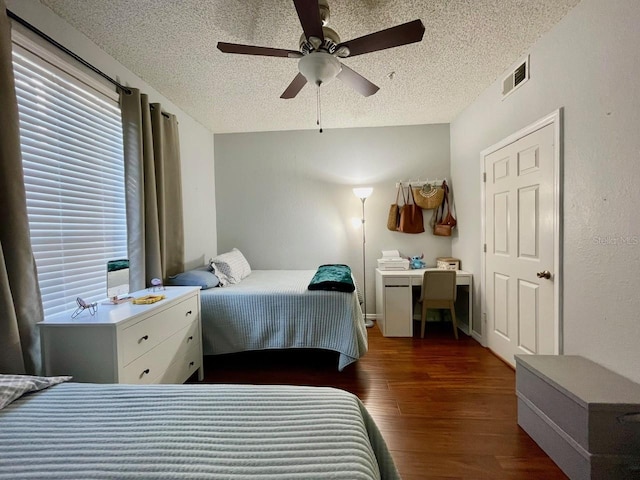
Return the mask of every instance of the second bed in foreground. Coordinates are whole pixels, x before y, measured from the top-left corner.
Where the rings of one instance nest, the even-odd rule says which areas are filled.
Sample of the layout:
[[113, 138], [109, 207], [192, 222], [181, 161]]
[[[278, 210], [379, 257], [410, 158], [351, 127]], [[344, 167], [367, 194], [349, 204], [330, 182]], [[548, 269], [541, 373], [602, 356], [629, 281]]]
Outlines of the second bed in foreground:
[[126, 480], [229, 479], [298, 480], [321, 479], [368, 480], [372, 479], [395, 480], [400, 478], [380, 432], [361, 402], [352, 394], [332, 388], [315, 387], [231, 385], [120, 385], [63, 383], [38, 392], [26, 394], [0, 411], [0, 479], [117, 479]]

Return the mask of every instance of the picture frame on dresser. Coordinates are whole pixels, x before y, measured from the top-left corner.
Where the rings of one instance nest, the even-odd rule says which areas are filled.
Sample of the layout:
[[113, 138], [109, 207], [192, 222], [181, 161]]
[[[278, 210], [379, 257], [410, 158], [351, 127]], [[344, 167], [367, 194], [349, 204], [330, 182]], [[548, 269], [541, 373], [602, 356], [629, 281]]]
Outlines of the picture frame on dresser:
[[[197, 371], [199, 381], [204, 379], [202, 348], [202, 333], [200, 309], [200, 287], [167, 287], [163, 293], [166, 298], [156, 303], [139, 305], [130, 302], [117, 305], [100, 305], [95, 315], [82, 315], [72, 318], [68, 312], [51, 317], [39, 323], [44, 374], [48, 376], [71, 375], [76, 382], [141, 384], [164, 383], [183, 383]], [[130, 294], [135, 298], [147, 295], [147, 289]]]

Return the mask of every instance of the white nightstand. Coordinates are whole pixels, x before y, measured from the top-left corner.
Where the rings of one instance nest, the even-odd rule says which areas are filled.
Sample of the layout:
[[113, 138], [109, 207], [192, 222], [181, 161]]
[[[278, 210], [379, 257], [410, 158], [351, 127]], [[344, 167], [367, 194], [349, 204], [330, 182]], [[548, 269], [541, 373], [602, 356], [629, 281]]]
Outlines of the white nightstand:
[[[148, 305], [136, 305], [130, 302], [117, 305], [99, 305], [96, 315], [91, 316], [87, 310], [73, 320], [70, 312], [54, 316], [38, 324], [40, 329], [44, 375], [72, 375], [75, 382], [148, 384], [153, 383], [183, 383], [197, 370], [199, 380], [203, 380], [200, 299], [199, 287], [168, 287], [155, 293], [167, 296], [164, 300]], [[130, 294], [135, 298], [152, 293], [144, 290]]]

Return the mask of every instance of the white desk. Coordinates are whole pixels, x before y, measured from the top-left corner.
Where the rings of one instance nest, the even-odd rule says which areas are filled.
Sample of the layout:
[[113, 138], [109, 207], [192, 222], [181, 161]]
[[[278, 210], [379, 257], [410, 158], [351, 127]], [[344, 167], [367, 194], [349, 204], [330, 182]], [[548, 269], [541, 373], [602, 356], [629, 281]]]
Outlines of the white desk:
[[[376, 268], [376, 318], [383, 335], [387, 337], [413, 337], [414, 303], [413, 287], [421, 287], [425, 271], [438, 269], [430, 268], [428, 269], [421, 269], [397, 271], [384, 271]], [[470, 333], [470, 324], [472, 317], [472, 290], [473, 274], [459, 270], [456, 273], [456, 283], [458, 287], [458, 293], [456, 303], [456, 315], [459, 329], [469, 336]], [[461, 296], [461, 290], [466, 291]]]

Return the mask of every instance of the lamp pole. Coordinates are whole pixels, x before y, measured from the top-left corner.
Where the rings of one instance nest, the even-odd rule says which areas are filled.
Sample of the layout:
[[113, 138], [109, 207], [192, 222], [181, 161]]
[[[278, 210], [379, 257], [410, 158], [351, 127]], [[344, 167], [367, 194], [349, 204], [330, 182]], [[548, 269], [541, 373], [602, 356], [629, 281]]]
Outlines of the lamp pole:
[[365, 220], [365, 204], [366, 200], [371, 193], [373, 189], [369, 187], [365, 187], [363, 188], [354, 188], [353, 190], [355, 195], [361, 200], [362, 206], [362, 218], [361, 222], [362, 228], [362, 257], [363, 279], [363, 317], [366, 327], [369, 328], [373, 327], [373, 321], [367, 319], [366, 281], [366, 243]]

